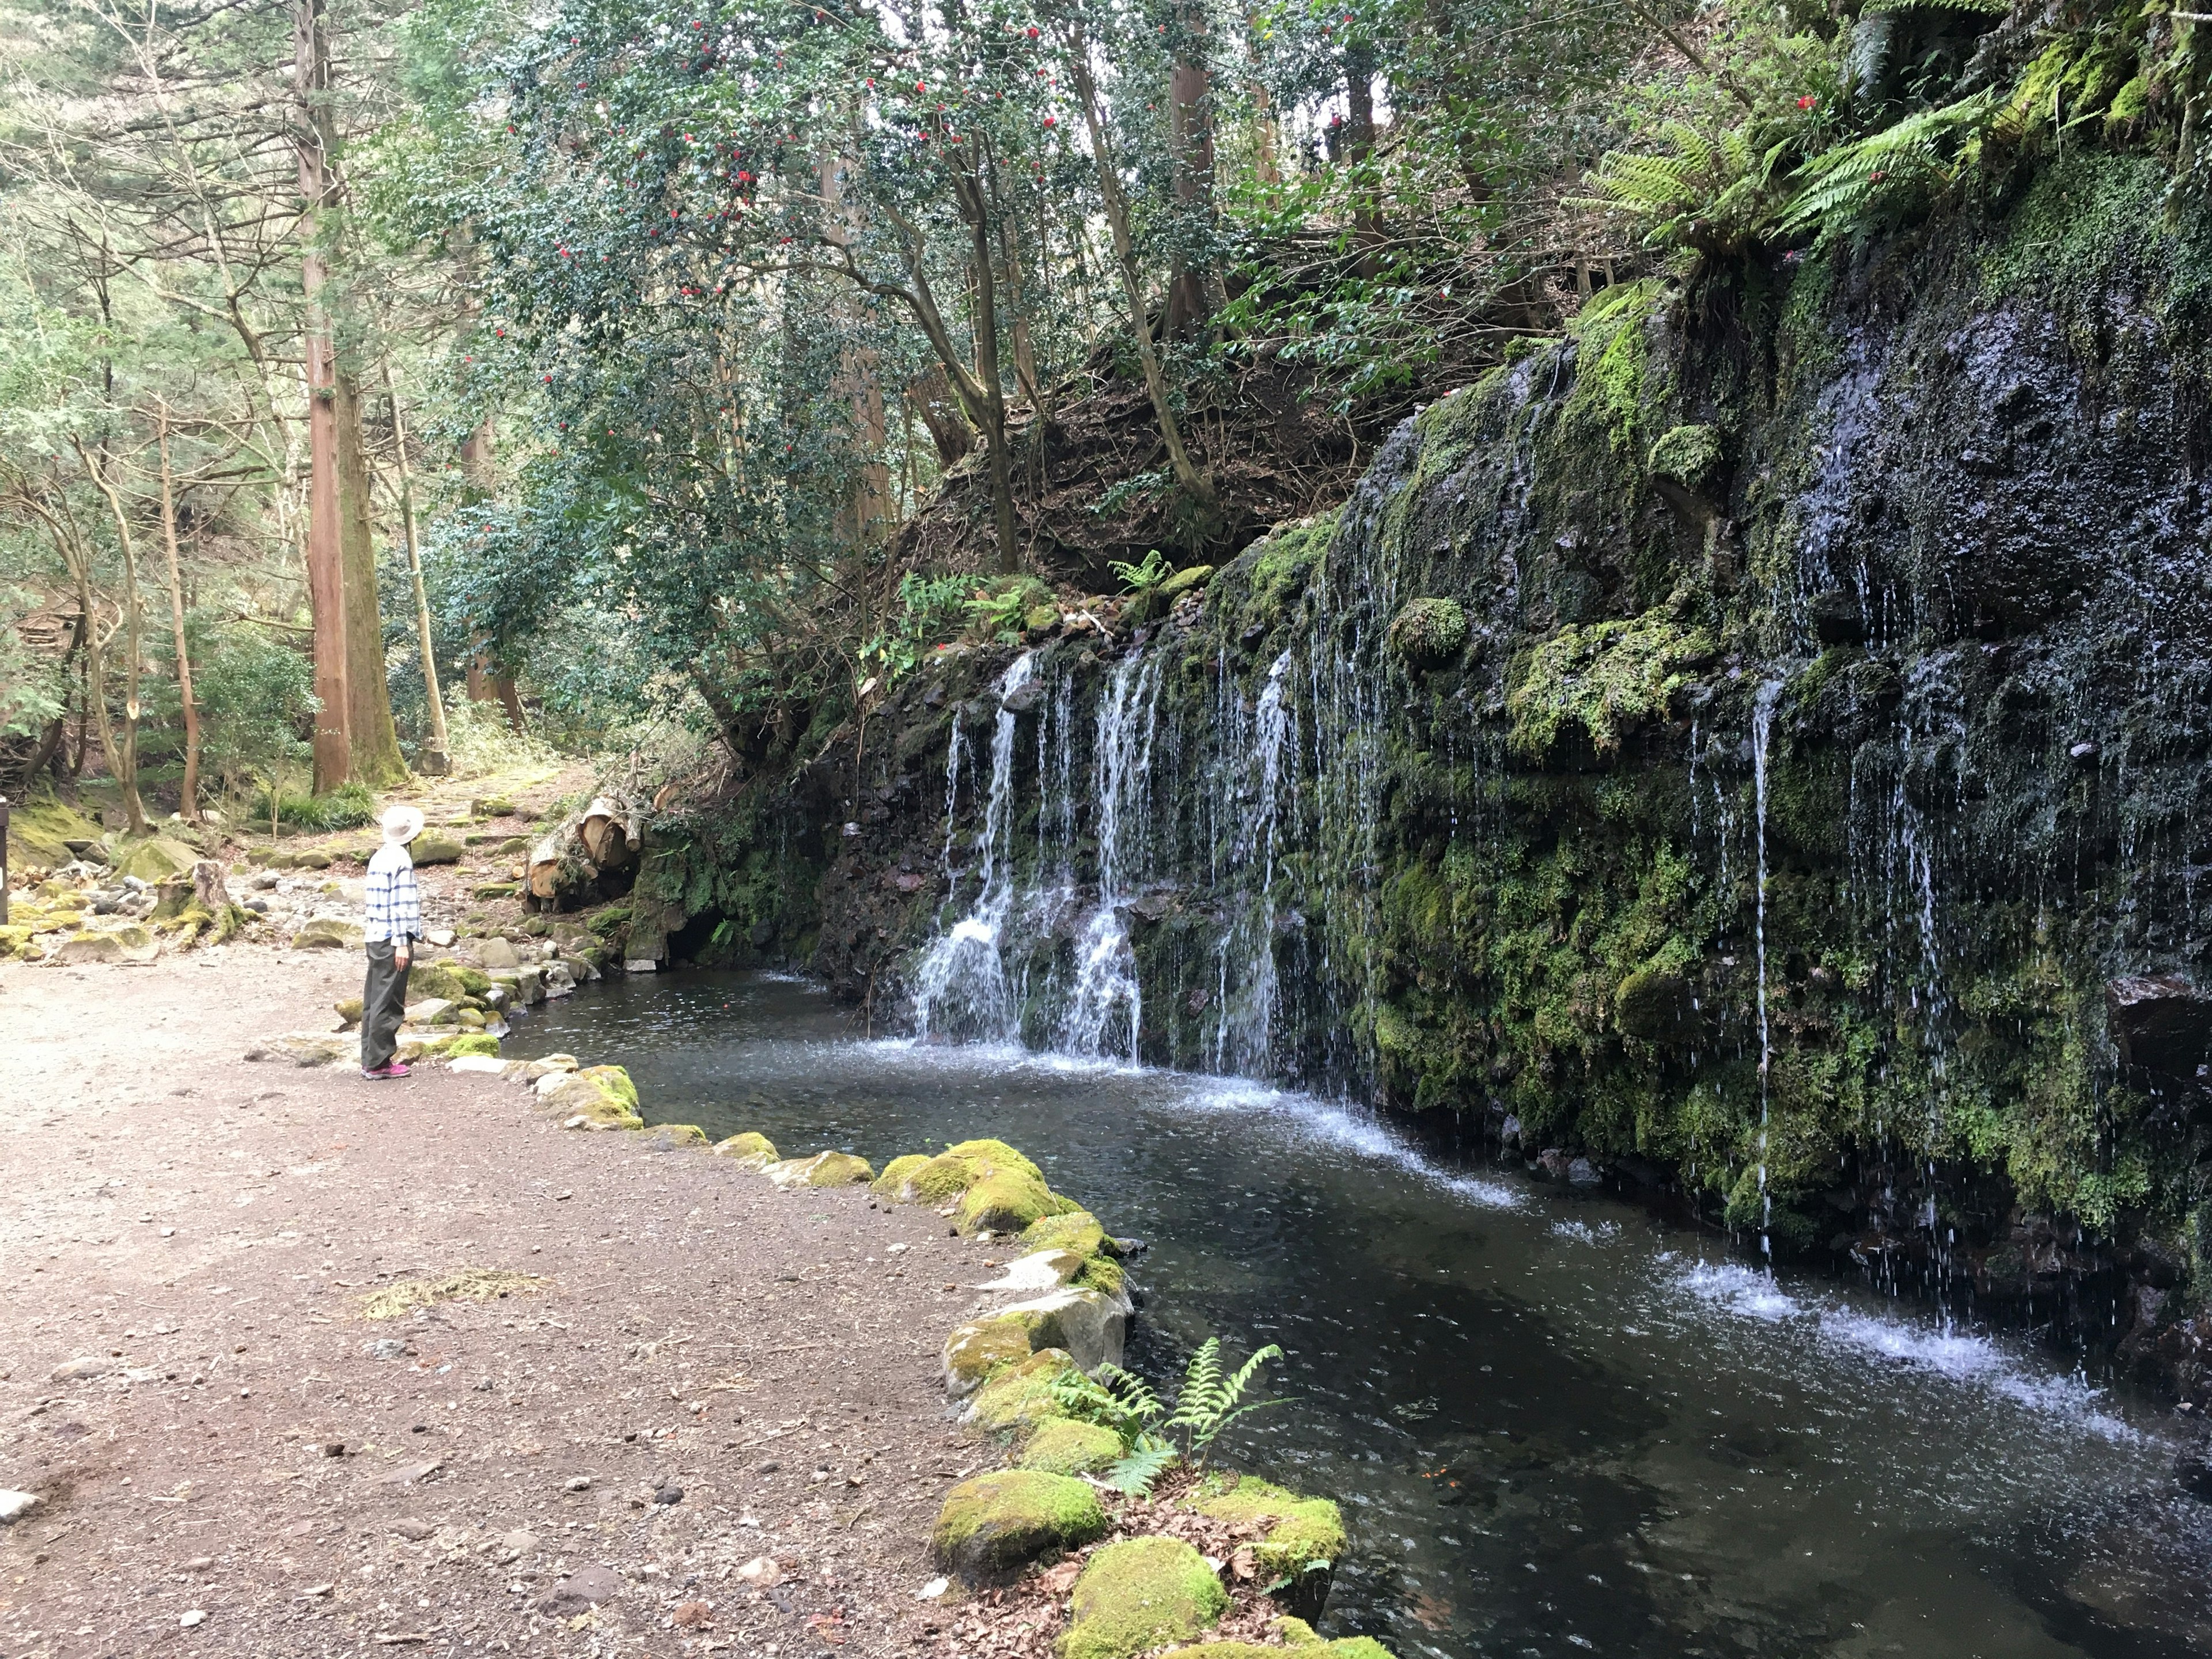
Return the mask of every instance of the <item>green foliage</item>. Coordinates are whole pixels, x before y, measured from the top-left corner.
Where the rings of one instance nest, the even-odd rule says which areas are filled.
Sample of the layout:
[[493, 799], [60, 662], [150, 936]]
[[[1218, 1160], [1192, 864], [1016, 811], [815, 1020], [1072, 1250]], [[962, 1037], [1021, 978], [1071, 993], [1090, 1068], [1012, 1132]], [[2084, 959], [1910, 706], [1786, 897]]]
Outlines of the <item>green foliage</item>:
[[1147, 592], [1160, 586], [1173, 573], [1172, 566], [1160, 550], [1154, 548], [1148, 550], [1141, 562], [1109, 561], [1109, 571], [1127, 592]]
[[1663, 714], [1668, 696], [1685, 682], [1680, 670], [1686, 663], [1710, 655], [1712, 643], [1700, 630], [1686, 629], [1664, 613], [1653, 611], [1634, 619], [1566, 627], [1534, 650], [1506, 701], [1512, 724], [1510, 741], [1521, 753], [1539, 757], [1550, 752], [1565, 727], [1581, 726], [1601, 754], [1618, 749], [1624, 731]]
[[1223, 1371], [1219, 1338], [1208, 1338], [1193, 1355], [1173, 1405], [1162, 1401], [1141, 1378], [1109, 1364], [1095, 1378], [1071, 1370], [1053, 1379], [1052, 1398], [1061, 1414], [1108, 1429], [1120, 1437], [1125, 1453], [1103, 1478], [1117, 1490], [1139, 1494], [1148, 1492], [1164, 1470], [1178, 1462], [1200, 1469], [1218, 1435], [1245, 1415], [1276, 1401], [1244, 1398], [1267, 1362], [1282, 1357], [1279, 1347], [1271, 1344], [1258, 1350], [1232, 1374]]
[[1710, 141], [1687, 122], [1668, 122], [1661, 134], [1671, 148], [1668, 153], [1608, 151], [1589, 179], [1597, 194], [1584, 204], [1616, 210], [1639, 224], [1644, 246], [1687, 251], [1701, 257], [1736, 257], [1764, 242], [1775, 228], [1779, 200], [1773, 179], [1781, 149], [1755, 154], [1747, 132], [1730, 127]]
[[[275, 820], [309, 832], [320, 833], [360, 827], [374, 820], [377, 810], [376, 798], [365, 784], [353, 780], [325, 793], [305, 796], [285, 794], [275, 796]], [[264, 787], [253, 803], [254, 816], [267, 822], [271, 815], [272, 791]]]
[[1823, 239], [1863, 234], [1910, 212], [1921, 210], [1953, 187], [1978, 157], [1977, 138], [1990, 119], [1996, 104], [1992, 94], [1984, 91], [1940, 107], [1917, 111], [1894, 124], [1814, 157], [1796, 171], [1791, 198], [1779, 217], [1779, 228], [1786, 233], [1815, 228]]

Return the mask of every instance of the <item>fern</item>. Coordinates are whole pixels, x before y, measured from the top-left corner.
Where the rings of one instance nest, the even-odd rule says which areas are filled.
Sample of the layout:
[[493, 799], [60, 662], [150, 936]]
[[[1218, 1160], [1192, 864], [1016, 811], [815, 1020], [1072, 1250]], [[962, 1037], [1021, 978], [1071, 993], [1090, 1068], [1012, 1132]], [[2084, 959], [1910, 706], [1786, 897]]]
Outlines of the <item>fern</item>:
[[1107, 1486], [1130, 1496], [1147, 1496], [1160, 1476], [1178, 1460], [1174, 1443], [1155, 1436], [1146, 1436], [1142, 1442], [1110, 1467], [1103, 1478]]
[[1050, 1390], [1055, 1404], [1066, 1416], [1107, 1428], [1121, 1439], [1125, 1453], [1133, 1452], [1150, 1437], [1151, 1425], [1159, 1418], [1165, 1407], [1147, 1384], [1136, 1376], [1109, 1364], [1102, 1367], [1097, 1379], [1075, 1371], [1064, 1372], [1052, 1382]]
[[1184, 1431], [1186, 1459], [1194, 1468], [1201, 1467], [1212, 1442], [1234, 1421], [1274, 1401], [1243, 1401], [1243, 1395], [1267, 1361], [1282, 1357], [1280, 1347], [1271, 1344], [1255, 1352], [1233, 1375], [1223, 1376], [1219, 1338], [1208, 1338], [1193, 1356], [1173, 1412], [1165, 1421], [1167, 1429]]
[[1620, 213], [1643, 223], [1644, 245], [1707, 255], [1737, 252], [1759, 242], [1772, 231], [1776, 205], [1773, 175], [1783, 146], [1759, 156], [1741, 129], [1729, 129], [1711, 142], [1693, 126], [1675, 120], [1660, 130], [1672, 153], [1608, 151], [1589, 179], [1598, 196], [1570, 199], [1569, 204]]
[[[1823, 239], [1866, 228], [1883, 212], [1948, 187], [1974, 154], [1973, 141], [1992, 114], [1993, 94], [1986, 91], [1952, 104], [1917, 112], [1879, 131], [1813, 157], [1796, 171], [1794, 194], [1780, 216], [1780, 227], [1785, 233], [1818, 227]], [[1954, 140], [1960, 140], [1948, 156], [1945, 149]]]
[[1116, 579], [1122, 582], [1126, 590], [1133, 592], [1146, 592], [1160, 586], [1172, 572], [1172, 568], [1161, 551], [1156, 548], [1149, 550], [1142, 562], [1136, 563], [1121, 561], [1109, 561], [1109, 568]]

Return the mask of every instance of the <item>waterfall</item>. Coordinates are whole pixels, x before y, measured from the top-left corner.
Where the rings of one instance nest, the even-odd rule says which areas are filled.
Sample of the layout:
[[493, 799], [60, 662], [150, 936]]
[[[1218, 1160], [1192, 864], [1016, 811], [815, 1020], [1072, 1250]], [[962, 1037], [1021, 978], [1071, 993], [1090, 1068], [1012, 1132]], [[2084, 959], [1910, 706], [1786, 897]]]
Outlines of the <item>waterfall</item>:
[[1785, 686], [1782, 680], [1762, 683], [1754, 700], [1753, 726], [1756, 841], [1755, 930], [1758, 1015], [1760, 1049], [1759, 1072], [1760, 1111], [1759, 1183], [1762, 1208], [1761, 1253], [1771, 1256], [1771, 1206], [1765, 1161], [1769, 1129], [1769, 1072], [1772, 1053], [1769, 1012], [1765, 925], [1767, 879], [1767, 801], [1769, 749], [1773, 714]]
[[1135, 1060], [1141, 1028], [1141, 990], [1126, 915], [1133, 881], [1142, 867], [1160, 673], [1158, 658], [1149, 653], [1132, 653], [1115, 668], [1101, 695], [1095, 726], [1093, 766], [1098, 865], [1098, 896], [1076, 944], [1076, 980], [1059, 1039], [1066, 1050], [1091, 1058], [1111, 1054]]
[[[1219, 1009], [1212, 1056], [1217, 1071], [1255, 1076], [1269, 1075], [1279, 988], [1275, 957], [1279, 823], [1286, 764], [1296, 766], [1297, 733], [1294, 711], [1287, 697], [1294, 652], [1286, 648], [1273, 663], [1255, 709], [1248, 750], [1233, 753], [1224, 771], [1235, 796], [1230, 811], [1237, 814], [1231, 844], [1235, 864], [1260, 870], [1259, 892], [1223, 939], [1218, 984]], [[1231, 1000], [1231, 972], [1243, 994], [1239, 1001]]]
[[[1012, 1041], [1018, 1036], [1018, 1012], [1010, 991], [1002, 952], [1002, 935], [1014, 902], [1013, 799], [1017, 716], [1006, 701], [1033, 678], [1036, 653], [1024, 652], [1015, 659], [994, 687], [1000, 704], [994, 725], [979, 886], [972, 907], [931, 945], [915, 971], [914, 999], [917, 1035], [924, 1041], [940, 1038]], [[946, 868], [952, 869], [954, 825], [952, 793], [957, 787], [957, 771], [949, 766]]]

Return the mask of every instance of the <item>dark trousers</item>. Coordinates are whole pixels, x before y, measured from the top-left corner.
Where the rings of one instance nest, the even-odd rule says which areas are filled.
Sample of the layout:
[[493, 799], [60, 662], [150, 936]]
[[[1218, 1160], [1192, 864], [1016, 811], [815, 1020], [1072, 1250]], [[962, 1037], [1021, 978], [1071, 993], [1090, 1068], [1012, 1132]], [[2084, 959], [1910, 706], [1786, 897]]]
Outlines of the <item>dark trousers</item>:
[[378, 1070], [391, 1063], [396, 1052], [396, 1034], [404, 1017], [409, 972], [395, 964], [395, 945], [390, 941], [375, 941], [366, 945], [368, 963], [363, 995], [362, 1062], [364, 1070]]

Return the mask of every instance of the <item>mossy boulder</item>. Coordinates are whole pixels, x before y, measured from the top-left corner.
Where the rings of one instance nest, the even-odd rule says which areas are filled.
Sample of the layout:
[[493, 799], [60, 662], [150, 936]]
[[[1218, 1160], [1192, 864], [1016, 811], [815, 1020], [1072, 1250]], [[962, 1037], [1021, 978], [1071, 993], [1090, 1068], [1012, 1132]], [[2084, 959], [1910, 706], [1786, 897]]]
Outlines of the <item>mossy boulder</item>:
[[1215, 567], [1209, 565], [1195, 565], [1176, 571], [1159, 584], [1157, 591], [1162, 605], [1170, 606], [1184, 593], [1201, 589], [1210, 582], [1215, 573]]
[[409, 851], [412, 861], [417, 867], [458, 863], [465, 850], [461, 842], [452, 836], [436, 834], [423, 834], [410, 845]]
[[9, 862], [19, 868], [37, 866], [52, 867], [67, 864], [75, 856], [69, 844], [72, 842], [99, 842], [101, 832], [97, 825], [55, 797], [45, 794], [12, 806], [9, 832]]
[[1103, 1364], [1121, 1363], [1128, 1319], [1126, 1307], [1096, 1290], [1069, 1286], [1002, 1310], [989, 1317], [961, 1324], [949, 1335], [943, 1356], [948, 1392], [953, 1399], [963, 1398], [1003, 1370], [1049, 1347], [1065, 1350], [1076, 1367], [1088, 1373]]
[[653, 1151], [676, 1151], [709, 1148], [710, 1143], [705, 1132], [699, 1126], [685, 1124], [665, 1124], [650, 1127], [641, 1133], [641, 1141]]
[[143, 926], [134, 924], [100, 932], [79, 932], [62, 942], [52, 953], [52, 961], [64, 965], [98, 963], [142, 964], [154, 961], [159, 953], [160, 945], [153, 933]]
[[1308, 1617], [1317, 1616], [1326, 1599], [1335, 1565], [1345, 1549], [1346, 1537], [1340, 1506], [1327, 1498], [1304, 1498], [1256, 1477], [1243, 1476], [1231, 1486], [1200, 1498], [1193, 1506], [1200, 1513], [1236, 1524], [1266, 1523], [1269, 1529], [1255, 1547], [1255, 1558], [1268, 1589], [1295, 1612]]
[[962, 1234], [1021, 1232], [1038, 1220], [1077, 1208], [1073, 1201], [1053, 1193], [1039, 1176], [1013, 1169], [997, 1169], [962, 1193], [953, 1222]]
[[453, 1039], [446, 1049], [446, 1056], [450, 1059], [471, 1055], [487, 1057], [497, 1057], [500, 1052], [500, 1038], [484, 1031], [471, 1031]]
[[779, 1186], [792, 1188], [824, 1188], [869, 1182], [873, 1177], [873, 1169], [866, 1160], [845, 1152], [830, 1150], [804, 1158], [787, 1160], [768, 1165], [763, 1172]]
[[493, 981], [483, 969], [447, 958], [432, 962], [415, 962], [410, 969], [408, 995], [410, 1000], [434, 998], [460, 1003], [472, 997], [480, 998], [491, 989]]
[[1008, 1578], [1040, 1557], [1081, 1547], [1103, 1535], [1109, 1523], [1096, 1492], [1079, 1479], [1040, 1471], [1007, 1469], [960, 1482], [947, 1493], [932, 1534], [932, 1547], [940, 1565], [974, 1581], [987, 1582]]
[[1071, 1357], [1063, 1350], [1047, 1348], [1032, 1352], [1018, 1363], [996, 1374], [977, 1391], [969, 1419], [988, 1431], [1026, 1433], [1056, 1418], [1059, 1409], [1050, 1392], [1054, 1381], [1075, 1372]]
[[1614, 1000], [1616, 1024], [1623, 1035], [1643, 1041], [1662, 1044], [1683, 1042], [1696, 1035], [1698, 1024], [1692, 987], [1681, 975], [1655, 968], [1630, 972], [1618, 985]]
[[711, 1150], [718, 1155], [728, 1158], [738, 1163], [740, 1167], [757, 1171], [764, 1170], [779, 1161], [779, 1155], [772, 1142], [763, 1133], [749, 1131], [732, 1135], [713, 1146]]
[[1065, 1419], [1055, 1419], [1042, 1423], [1024, 1444], [1018, 1462], [1020, 1468], [1070, 1475], [1104, 1471], [1119, 1461], [1124, 1453], [1120, 1437], [1111, 1431], [1097, 1425]]
[[1690, 491], [1704, 493], [1720, 471], [1723, 454], [1719, 429], [1711, 425], [1692, 424], [1673, 427], [1654, 441], [1647, 457], [1647, 470], [1654, 478], [1667, 481]]
[[1025, 1229], [1018, 1243], [1024, 1254], [1049, 1249], [1063, 1249], [1084, 1257], [1119, 1253], [1093, 1214], [1086, 1210], [1078, 1208], [1039, 1219]]
[[1447, 598], [1416, 598], [1401, 607], [1389, 626], [1389, 641], [1402, 660], [1412, 665], [1425, 667], [1441, 665], [1457, 656], [1465, 645], [1470, 630], [1465, 611], [1458, 601]]
[[878, 1197], [891, 1201], [914, 1201], [903, 1193], [906, 1183], [933, 1160], [927, 1156], [921, 1154], [905, 1154], [891, 1159], [871, 1186], [871, 1192]]
[[1188, 1541], [1163, 1535], [1133, 1538], [1107, 1546], [1093, 1554], [1074, 1587], [1069, 1629], [1061, 1648], [1064, 1659], [1121, 1659], [1194, 1636], [1216, 1623], [1231, 1602], [1214, 1569]]
[[291, 942], [294, 949], [321, 949], [362, 950], [364, 941], [363, 928], [360, 923], [348, 917], [325, 915], [312, 918], [295, 933]]
[[573, 1073], [554, 1073], [538, 1082], [539, 1109], [559, 1120], [563, 1127], [608, 1130], [635, 1130], [645, 1127], [637, 1109], [637, 1094], [626, 1073], [618, 1067], [599, 1066]]
[[1038, 1348], [1031, 1340], [1031, 1323], [1020, 1318], [996, 1317], [962, 1323], [949, 1334], [942, 1357], [948, 1395], [956, 1400], [963, 1399], [1000, 1373], [1028, 1360]]
[[157, 836], [119, 845], [112, 864], [117, 877], [134, 877], [155, 885], [176, 875], [189, 872], [200, 856], [191, 847], [167, 837]]

